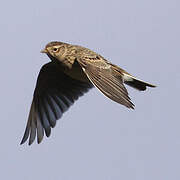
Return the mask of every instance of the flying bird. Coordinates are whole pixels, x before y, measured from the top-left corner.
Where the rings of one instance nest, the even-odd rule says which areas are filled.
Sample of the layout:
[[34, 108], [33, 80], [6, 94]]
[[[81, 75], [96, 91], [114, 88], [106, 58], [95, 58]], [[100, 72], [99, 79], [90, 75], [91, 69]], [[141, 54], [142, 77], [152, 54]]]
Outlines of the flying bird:
[[29, 145], [32, 145], [37, 135], [37, 141], [39, 144], [42, 140], [45, 132], [46, 136], [49, 137], [51, 133], [51, 129], [56, 125], [56, 121], [61, 118], [62, 114], [81, 96], [93, 87], [95, 87], [100, 90], [103, 94], [112, 100], [129, 108], [134, 109], [134, 104], [132, 103], [124, 84], [126, 84], [138, 90], [142, 91], [146, 90], [146, 87], [156, 87], [153, 85], [142, 81], [136, 78], [124, 70], [108, 61], [103, 57], [95, 52], [87, 48], [62, 42], [55, 42], [47, 43], [46, 48], [40, 52], [47, 54], [47, 55], [52, 61], [42, 66], [37, 81], [35, 89], [25, 132], [21, 142], [22, 145], [29, 137]]

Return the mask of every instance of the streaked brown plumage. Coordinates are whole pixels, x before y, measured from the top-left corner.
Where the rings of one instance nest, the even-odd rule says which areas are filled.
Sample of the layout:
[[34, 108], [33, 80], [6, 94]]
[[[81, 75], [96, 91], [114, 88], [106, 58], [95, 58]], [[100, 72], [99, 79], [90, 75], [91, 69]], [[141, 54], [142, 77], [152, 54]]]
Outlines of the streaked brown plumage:
[[155, 87], [155, 86], [137, 79], [119, 67], [110, 63], [100, 55], [86, 48], [61, 42], [49, 42], [41, 53], [46, 53], [52, 61], [42, 67], [39, 74], [31, 106], [28, 120], [25, 132], [21, 144], [23, 144], [29, 137], [29, 146], [34, 142], [36, 135], [38, 144], [42, 141], [44, 134], [44, 130], [47, 137], [50, 137], [51, 130], [56, 124], [56, 122], [62, 115], [74, 102], [76, 100], [94, 86], [98, 88], [103, 94], [112, 100], [129, 108], [134, 109], [134, 105], [129, 98], [128, 93], [124, 85], [124, 83], [143, 92], [148, 87]]

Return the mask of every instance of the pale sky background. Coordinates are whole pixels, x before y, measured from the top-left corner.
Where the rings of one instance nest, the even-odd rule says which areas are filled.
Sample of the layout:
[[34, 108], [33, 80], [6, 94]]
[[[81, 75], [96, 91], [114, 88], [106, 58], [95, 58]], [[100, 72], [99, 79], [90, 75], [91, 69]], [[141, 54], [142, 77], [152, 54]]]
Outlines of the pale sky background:
[[[0, 179], [10, 180], [112, 180], [180, 180], [180, 175], [180, 94], [180, 0], [174, 0], [115, 0], [108, 1], [102, 0], [56, 0], [52, 1], [34, 0], [29, 1], [19, 0], [13, 1], [7, 0], [1, 2], [0, 11], [0, 45], [1, 51], [0, 55], [1, 109], [1, 118], [0, 135], [1, 139], [0, 152]], [[37, 76], [42, 65], [50, 60], [39, 51], [51, 40], [57, 40], [85, 46], [101, 54], [113, 63], [118, 65], [139, 78], [158, 85], [156, 89], [149, 89], [145, 92], [141, 92], [128, 88], [131, 97], [136, 106], [136, 110], [130, 110], [104, 97], [98, 90], [94, 89], [80, 99], [66, 112], [53, 130], [50, 138], [45, 138], [39, 146], [36, 142], [31, 146], [25, 144], [21, 146], [19, 144], [23, 135], [28, 115]]]

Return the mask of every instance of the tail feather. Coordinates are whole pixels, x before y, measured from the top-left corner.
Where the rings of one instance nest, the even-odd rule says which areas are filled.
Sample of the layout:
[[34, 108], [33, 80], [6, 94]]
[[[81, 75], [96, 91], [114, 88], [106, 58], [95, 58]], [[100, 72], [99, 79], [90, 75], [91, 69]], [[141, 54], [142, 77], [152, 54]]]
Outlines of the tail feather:
[[138, 79], [137, 79], [134, 77], [128, 74], [123, 73], [125, 74], [123, 74], [124, 76], [123, 75], [124, 83], [132, 87], [141, 91], [142, 91], [146, 90], [146, 87], [156, 87], [156, 86], [142, 81]]

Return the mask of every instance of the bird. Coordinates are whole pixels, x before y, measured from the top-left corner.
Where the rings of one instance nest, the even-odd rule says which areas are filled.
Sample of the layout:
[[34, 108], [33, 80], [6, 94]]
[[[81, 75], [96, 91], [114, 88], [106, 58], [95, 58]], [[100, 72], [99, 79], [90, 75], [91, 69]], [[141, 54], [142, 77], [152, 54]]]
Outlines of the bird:
[[56, 121], [62, 117], [63, 113], [67, 111], [72, 104], [81, 96], [88, 92], [91, 88], [95, 87], [103, 94], [110, 99], [131, 109], [134, 109], [134, 105], [129, 97], [128, 92], [124, 84], [143, 92], [148, 87], [156, 87], [156, 86], [145, 82], [133, 76], [121, 68], [113, 64], [97, 53], [87, 48], [77, 45], [73, 45], [68, 43], [56, 41], [52, 41], [45, 46], [41, 53], [45, 53], [51, 60], [48, 64], [43, 65], [38, 76], [31, 105], [28, 119], [24, 135], [20, 144], [25, 143], [29, 139], [28, 145], [31, 145], [37, 137], [37, 144], [41, 143], [45, 133], [48, 138], [51, 133], [51, 129], [55, 127]]

